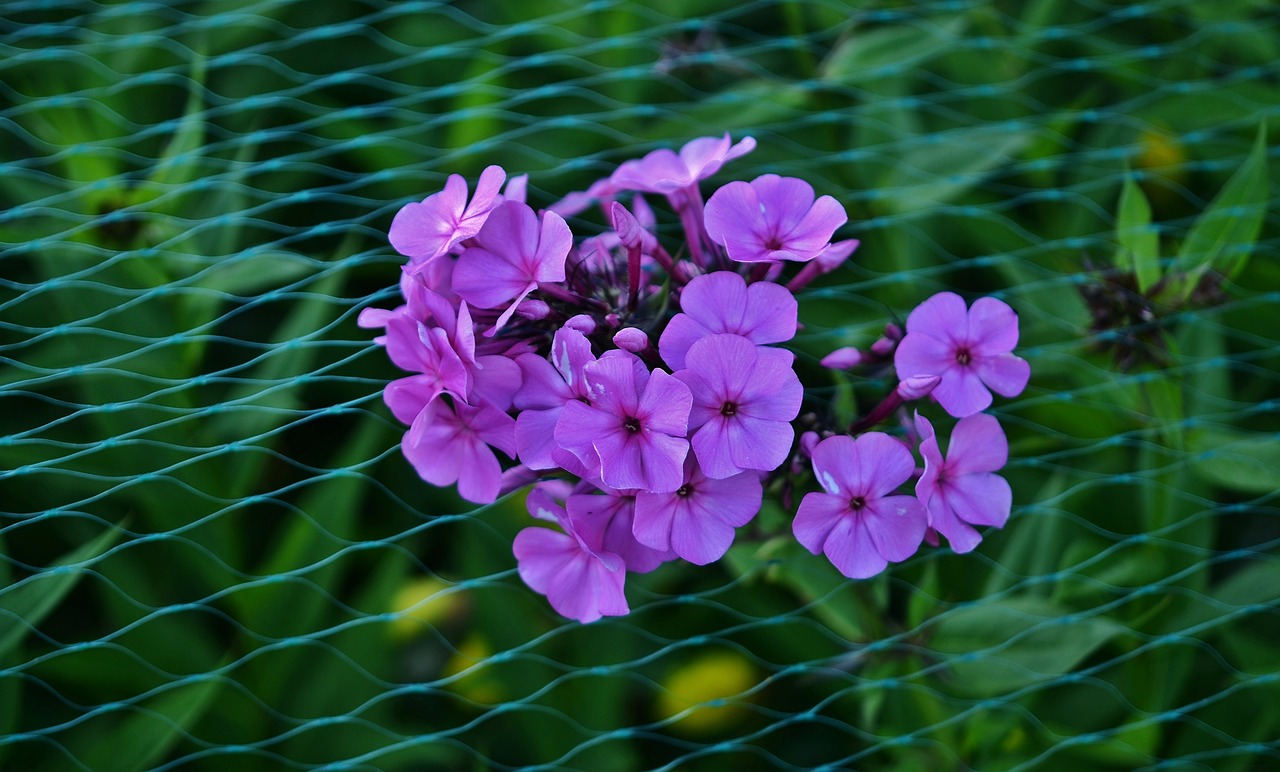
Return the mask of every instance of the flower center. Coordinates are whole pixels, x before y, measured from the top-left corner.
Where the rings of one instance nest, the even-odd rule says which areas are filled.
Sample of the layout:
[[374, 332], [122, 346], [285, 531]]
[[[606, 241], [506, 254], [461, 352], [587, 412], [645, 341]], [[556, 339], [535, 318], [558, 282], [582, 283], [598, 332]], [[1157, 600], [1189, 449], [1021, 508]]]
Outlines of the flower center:
[[956, 352], [956, 361], [963, 366], [969, 365], [972, 359], [970, 351], [967, 347], [960, 347]]
[[725, 402], [722, 406], [720, 411], [723, 416], [730, 417], [736, 414], [738, 407], [734, 402]]
[[850, 501], [850, 508], [856, 512], [865, 506], [866, 502], [865, 498], [861, 496], [855, 496]]
[[634, 417], [628, 417], [623, 421], [623, 426], [629, 433], [639, 433], [641, 426], [639, 419]]
[[682, 497], [687, 497], [691, 495], [693, 491], [689, 485], [685, 484], [678, 488], [675, 495]]

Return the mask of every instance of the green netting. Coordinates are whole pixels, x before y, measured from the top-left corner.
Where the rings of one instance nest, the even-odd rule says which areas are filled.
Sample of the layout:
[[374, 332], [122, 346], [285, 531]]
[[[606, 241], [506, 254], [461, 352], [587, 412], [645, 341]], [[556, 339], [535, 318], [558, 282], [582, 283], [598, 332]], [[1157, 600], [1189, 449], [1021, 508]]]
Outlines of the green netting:
[[[719, 768], [725, 765], [883, 769], [1265, 769], [1280, 764], [1280, 559], [1280, 259], [1275, 187], [1218, 210], [1224, 234], [1209, 250], [1181, 249], [1193, 224], [1249, 155], [1260, 126], [1280, 114], [1280, 21], [1266, 0], [834, 2], [552, 2], [73, 2], [8, 0], [0, 21], [0, 765], [8, 769], [144, 769]], [[798, 349], [805, 382], [832, 383], [815, 360], [838, 345], [869, 345], [883, 322], [943, 288], [998, 295], [1018, 309], [1032, 386], [999, 408], [1010, 435], [1014, 518], [968, 556], [928, 550], [873, 581], [844, 582], [825, 561], [744, 535], [730, 559], [706, 568], [670, 565], [628, 584], [632, 615], [585, 626], [563, 622], [516, 577], [510, 539], [527, 519], [518, 495], [478, 510], [419, 481], [396, 448], [401, 432], [379, 395], [396, 371], [354, 321], [362, 307], [393, 305], [399, 262], [384, 237], [395, 210], [493, 162], [530, 175], [530, 202], [543, 206], [648, 150], [727, 130], [760, 144], [717, 180], [774, 172], [804, 177], [851, 212], [842, 236], [863, 239], [856, 261], [805, 292]], [[1146, 304], [1116, 269], [1119, 201], [1126, 177], [1149, 199], [1166, 270], [1190, 267], [1212, 249], [1248, 267], [1208, 278], [1187, 302]], [[1240, 231], [1261, 218], [1256, 246]]]

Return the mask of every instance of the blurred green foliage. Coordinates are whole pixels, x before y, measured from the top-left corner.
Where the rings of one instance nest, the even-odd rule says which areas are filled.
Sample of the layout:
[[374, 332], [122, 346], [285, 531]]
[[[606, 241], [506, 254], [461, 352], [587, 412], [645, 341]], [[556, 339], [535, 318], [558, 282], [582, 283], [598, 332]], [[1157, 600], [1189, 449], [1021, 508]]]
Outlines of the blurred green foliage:
[[[18, 769], [451, 769], [536, 765], [589, 769], [749, 766], [954, 769], [1269, 769], [1280, 757], [1280, 558], [1280, 336], [1280, 222], [1275, 213], [1280, 21], [1266, 0], [951, 2], [602, 2], [191, 0], [177, 3], [9, 2], [0, 23], [0, 767]], [[816, 366], [837, 345], [869, 345], [882, 324], [942, 288], [999, 295], [1019, 310], [1032, 387], [999, 408], [1011, 439], [1015, 517], [970, 556], [930, 550], [872, 581], [851, 583], [786, 539], [790, 513], [769, 508], [718, 567], [669, 566], [628, 582], [633, 615], [586, 626], [566, 624], [516, 578], [509, 541], [526, 520], [519, 495], [478, 511], [416, 479], [395, 448], [401, 433], [378, 394], [395, 371], [353, 321], [361, 307], [394, 305], [398, 260], [384, 240], [395, 210], [493, 162], [530, 175], [531, 202], [544, 205], [653, 148], [726, 131], [760, 140], [721, 180], [774, 172], [803, 177], [845, 204], [862, 247], [852, 265], [806, 292], [798, 365], [819, 410], [852, 411], [859, 387]]]

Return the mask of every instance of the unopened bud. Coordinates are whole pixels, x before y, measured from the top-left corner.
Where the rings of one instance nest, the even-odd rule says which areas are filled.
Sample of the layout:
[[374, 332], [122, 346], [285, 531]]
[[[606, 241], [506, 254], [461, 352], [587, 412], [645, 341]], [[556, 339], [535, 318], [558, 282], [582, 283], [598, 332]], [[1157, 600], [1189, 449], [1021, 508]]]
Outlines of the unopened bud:
[[861, 363], [864, 358], [862, 353], [854, 347], [843, 347], [832, 352], [821, 360], [821, 365], [827, 369], [844, 370], [850, 369]]
[[892, 355], [897, 344], [897, 341], [886, 337], [882, 337], [873, 343], [871, 347], [872, 353], [881, 358], [886, 358]]
[[538, 320], [546, 318], [551, 312], [550, 306], [545, 302], [541, 300], [532, 298], [527, 298], [520, 303], [515, 313], [524, 318], [532, 320]]
[[650, 344], [647, 334], [638, 328], [630, 327], [619, 330], [613, 337], [613, 341], [615, 345], [624, 350], [634, 353], [639, 353], [647, 349]]
[[813, 431], [806, 431], [801, 435], [799, 445], [801, 451], [805, 456], [812, 457], [813, 452], [820, 440], [818, 433]]
[[580, 314], [572, 317], [565, 321], [563, 326], [577, 331], [585, 335], [590, 335], [595, 331], [596, 323], [592, 317], [584, 314]]
[[940, 376], [928, 374], [918, 374], [909, 377], [900, 382], [897, 388], [898, 395], [905, 401], [918, 400], [930, 394], [942, 380]]

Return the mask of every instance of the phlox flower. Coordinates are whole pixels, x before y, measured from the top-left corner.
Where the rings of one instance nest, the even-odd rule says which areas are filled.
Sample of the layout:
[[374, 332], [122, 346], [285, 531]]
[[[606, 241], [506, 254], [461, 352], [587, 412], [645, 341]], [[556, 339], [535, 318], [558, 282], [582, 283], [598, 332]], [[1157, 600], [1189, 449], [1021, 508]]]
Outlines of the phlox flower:
[[991, 390], [1009, 398], [1020, 394], [1028, 382], [1030, 370], [1027, 362], [1011, 353], [1018, 340], [1017, 315], [1005, 302], [989, 297], [979, 298], [968, 310], [961, 296], [943, 291], [931, 297], [911, 312], [907, 319], [906, 334], [894, 352], [894, 365], [900, 380], [919, 374], [939, 375], [942, 380], [931, 394], [950, 415], [962, 417], [983, 411], [992, 403]]
[[811, 185], [799, 179], [766, 174], [748, 183], [740, 181], [730, 182], [715, 192], [707, 202], [704, 216], [707, 233], [713, 241], [724, 246], [731, 259], [742, 262], [810, 261], [829, 249], [833, 232], [848, 220], [842, 205], [829, 195], [816, 199]]
[[587, 398], [587, 387], [583, 367], [596, 360], [591, 351], [590, 343], [580, 331], [565, 327], [557, 331], [553, 338], [549, 360], [533, 353], [523, 354], [515, 360], [523, 375], [523, 385], [515, 396], [514, 405], [520, 412], [516, 424], [516, 444], [521, 461], [532, 469], [550, 469], [562, 465], [555, 459], [555, 451], [559, 448], [554, 437], [555, 428], [565, 404], [570, 401]]
[[410, 203], [401, 208], [394, 218], [389, 233], [389, 241], [400, 254], [412, 258], [405, 270], [411, 274], [419, 272], [429, 263], [444, 255], [462, 240], [472, 237], [480, 230], [491, 210], [501, 202], [499, 191], [506, 177], [504, 169], [492, 164], [482, 172], [470, 204], [467, 200], [468, 187], [466, 180], [459, 174], [450, 175], [443, 190], [419, 202]]
[[972, 525], [1003, 527], [1011, 510], [1011, 489], [1007, 481], [994, 473], [1004, 466], [1008, 453], [1007, 440], [996, 418], [987, 414], [976, 414], [960, 419], [953, 430], [947, 454], [944, 458], [932, 425], [925, 417], [916, 414], [915, 425], [921, 439], [920, 450], [925, 462], [925, 470], [917, 483], [916, 494], [928, 509], [930, 526], [946, 537], [955, 553], [970, 552], [982, 539]]
[[822, 441], [813, 449], [812, 460], [816, 477], [825, 492], [810, 492], [802, 500], [793, 523], [793, 531], [798, 541], [813, 554], [825, 553], [839, 571], [849, 578], [867, 578], [880, 572], [891, 562], [903, 561], [915, 553], [927, 530], [928, 515], [924, 506], [913, 496], [891, 495], [892, 491], [908, 480], [915, 468], [911, 452], [899, 441], [883, 433], [873, 432], [854, 438], [844, 435], [833, 436]]
[[438, 398], [424, 406], [414, 419], [402, 443], [402, 452], [425, 481], [441, 487], [457, 482], [459, 496], [474, 503], [492, 503], [500, 492], [502, 469], [490, 445], [511, 457], [515, 456], [515, 421], [504, 412], [488, 404], [473, 406], [454, 399], [452, 407]]
[[590, 405], [576, 400], [566, 403], [554, 433], [557, 443], [578, 458], [588, 470], [599, 469], [599, 476], [605, 485], [615, 489], [637, 489], [668, 493], [677, 489], [683, 482], [682, 466], [689, 447], [686, 435], [692, 396], [684, 383], [659, 369], [649, 374], [635, 355], [620, 352], [584, 366]]
[[715, 174], [725, 162], [740, 157], [753, 150], [757, 144], [752, 137], [746, 137], [733, 145], [727, 132], [722, 138], [706, 137], [693, 140], [683, 146], [678, 155], [670, 149], [662, 148], [652, 151], [640, 159], [623, 162], [609, 179], [612, 188], [664, 194], [670, 194], [693, 185]]
[[538, 527], [524, 529], [516, 536], [513, 547], [520, 576], [529, 587], [546, 597], [557, 613], [586, 624], [605, 616], [625, 615], [630, 611], [624, 594], [625, 566], [621, 557], [603, 548], [597, 534], [581, 528], [572, 516], [539, 486], [530, 491], [526, 504], [533, 517], [557, 523], [565, 533]]
[[492, 335], [507, 322], [522, 300], [542, 282], [559, 282], [565, 280], [565, 260], [572, 246], [572, 234], [564, 219], [552, 212], [544, 212], [541, 218], [527, 205], [512, 200], [495, 208], [475, 237], [476, 246], [467, 248], [459, 258], [452, 277], [453, 290], [469, 303], [480, 308], [493, 309], [511, 301], [487, 335]]
[[386, 345], [389, 357], [399, 368], [419, 374], [391, 382], [384, 391], [384, 399], [394, 415], [406, 424], [412, 423], [422, 409], [442, 393], [447, 392], [460, 399], [466, 398], [470, 383], [466, 367], [451, 345], [444, 329], [430, 327], [405, 315], [395, 314], [387, 322]]
[[632, 490], [617, 491], [609, 488], [598, 481], [591, 481], [603, 493], [579, 493], [568, 497], [566, 505], [578, 528], [593, 543], [600, 543], [605, 550], [621, 556], [629, 573], [648, 573], [675, 556], [668, 548], [659, 549], [641, 542], [634, 535], [634, 521], [638, 491]]
[[760, 509], [763, 498], [763, 488], [757, 472], [745, 472], [719, 480], [711, 479], [704, 474], [691, 455], [685, 460], [683, 484], [675, 491], [668, 493], [638, 492], [635, 501], [634, 534], [637, 541], [659, 550], [671, 550], [679, 557], [699, 565], [704, 565], [721, 558], [732, 544], [736, 529], [750, 521]]
[[685, 355], [694, 342], [706, 336], [721, 333], [731, 333], [743, 336], [755, 344], [767, 344], [783, 342], [793, 338], [797, 329], [798, 307], [794, 295], [782, 286], [769, 282], [756, 282], [748, 286], [743, 277], [733, 271], [720, 271], [694, 277], [683, 290], [680, 297], [682, 313], [676, 314], [668, 323], [659, 340], [659, 351], [662, 358], [674, 371], [685, 368]]
[[693, 406], [689, 416], [690, 442], [703, 471], [710, 478], [723, 479], [747, 470], [772, 471], [785, 461], [794, 439], [794, 430], [790, 423], [798, 414], [803, 396], [803, 388], [792, 367], [793, 355], [785, 350], [757, 346], [741, 335], [717, 334], [698, 340], [691, 346], [685, 359], [687, 368], [674, 374], [688, 386], [693, 396]]

